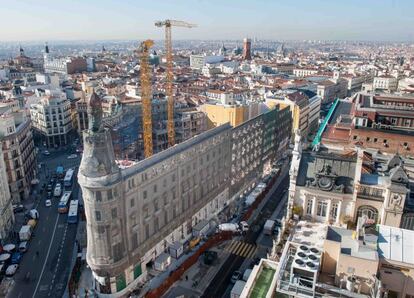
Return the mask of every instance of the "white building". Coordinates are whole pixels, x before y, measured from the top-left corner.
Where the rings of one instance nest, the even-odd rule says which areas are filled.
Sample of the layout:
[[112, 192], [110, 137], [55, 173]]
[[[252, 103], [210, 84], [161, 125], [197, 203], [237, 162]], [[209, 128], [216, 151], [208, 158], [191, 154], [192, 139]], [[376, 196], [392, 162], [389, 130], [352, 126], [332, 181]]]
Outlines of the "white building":
[[314, 75], [318, 73], [318, 70], [316, 69], [309, 69], [303, 68], [305, 69], [298, 68], [297, 69], [293, 69], [293, 72], [294, 76], [299, 77], [304, 77]]
[[382, 76], [378, 77], [375, 77], [373, 83], [373, 89], [376, 90], [381, 90], [385, 91], [392, 92], [397, 90], [398, 82], [397, 78], [390, 76]]
[[49, 147], [54, 146], [56, 147], [68, 144], [69, 140], [69, 134], [72, 130], [71, 111], [70, 101], [66, 98], [66, 94], [59, 90], [46, 90], [44, 95], [39, 98], [36, 103], [30, 105], [30, 112], [33, 126], [36, 132], [41, 135], [45, 144]]
[[193, 69], [198, 69], [200, 70], [208, 63], [212, 64], [221, 62], [224, 60], [224, 56], [217, 56], [209, 55], [211, 56], [203, 55], [191, 55], [190, 58], [190, 67]]

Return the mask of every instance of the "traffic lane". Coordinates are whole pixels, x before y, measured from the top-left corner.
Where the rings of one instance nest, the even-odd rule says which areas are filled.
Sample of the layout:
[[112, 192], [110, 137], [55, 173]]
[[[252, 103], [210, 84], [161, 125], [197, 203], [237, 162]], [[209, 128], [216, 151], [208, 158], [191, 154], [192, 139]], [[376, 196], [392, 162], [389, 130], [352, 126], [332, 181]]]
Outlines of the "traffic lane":
[[[57, 202], [52, 202], [52, 207], [45, 207], [42, 203], [37, 206], [39, 213], [39, 219], [29, 242], [28, 249], [21, 260], [20, 267], [15, 275], [15, 279], [16, 283], [14, 288], [13, 288], [11, 297], [19, 297], [22, 293], [29, 294], [33, 292], [40, 275], [40, 269], [44, 264], [48, 247], [52, 237], [52, 233], [49, 232], [53, 228], [56, 221], [57, 213]], [[39, 251], [39, 255], [35, 254]], [[21, 297], [29, 297], [24, 295]]]
[[225, 292], [226, 292], [227, 288], [231, 283], [231, 277], [233, 273], [236, 269], [233, 268], [240, 268], [245, 258], [234, 254], [231, 254], [226, 260], [214, 277], [205, 291], [201, 297], [206, 298], [211, 298], [222, 297]]
[[64, 293], [66, 286], [68, 282], [71, 271], [71, 262], [73, 255], [74, 251], [73, 249], [76, 236], [77, 224], [68, 224], [65, 233], [64, 238], [61, 244], [58, 260], [55, 271], [57, 272], [52, 279], [51, 286], [47, 297], [62, 297]]
[[[35, 297], [62, 297], [64, 291], [69, 277], [71, 261], [77, 229], [77, 224], [67, 224], [67, 214], [60, 214], [56, 231], [59, 236], [55, 236], [54, 241], [51, 247], [50, 254], [48, 259]], [[72, 190], [72, 200], [77, 198], [79, 187], [77, 183], [74, 183]]]
[[[39, 271], [39, 275], [40, 280], [37, 278], [37, 289], [34, 289], [32, 293], [33, 297], [47, 297], [51, 286], [54, 279], [57, 273], [56, 269], [58, 264], [61, 260], [60, 253], [61, 244], [66, 236], [65, 232], [67, 225], [67, 214], [58, 214], [59, 217], [57, 223], [55, 234], [52, 243], [49, 242], [44, 253], [47, 254], [50, 245], [50, 249], [48, 257], [42, 265], [42, 266], [36, 269]], [[55, 227], [51, 227], [51, 231], [52, 229]]]

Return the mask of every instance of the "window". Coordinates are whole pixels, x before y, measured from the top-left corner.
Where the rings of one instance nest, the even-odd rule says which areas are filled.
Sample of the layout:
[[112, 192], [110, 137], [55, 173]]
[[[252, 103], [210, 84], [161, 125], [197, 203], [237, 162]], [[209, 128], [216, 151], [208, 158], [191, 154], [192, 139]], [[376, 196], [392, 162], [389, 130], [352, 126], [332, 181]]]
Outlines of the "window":
[[307, 203], [306, 210], [306, 214], [310, 215], [312, 214], [312, 210], [313, 200], [308, 200]]
[[391, 118], [391, 123], [394, 125], [398, 124], [397, 123], [397, 119], [395, 118]]
[[166, 187], [167, 183], [167, 180], [165, 179], [163, 179], [163, 187]]
[[175, 182], [175, 174], [173, 174], [172, 177], [172, 182]]
[[112, 190], [108, 190], [107, 193], [107, 198], [108, 200], [112, 200], [113, 198]]
[[373, 220], [376, 224], [378, 217], [378, 213], [377, 209], [371, 206], [362, 206], [358, 208], [357, 216], [358, 218], [364, 216], [364, 215], [368, 217], [366, 218]]
[[373, 142], [376, 143], [378, 139], [376, 137], [375, 139], [374, 137]]
[[101, 221], [101, 212], [99, 211], [95, 211], [95, 217], [96, 221]]
[[157, 191], [157, 186], [158, 185], [154, 184], [153, 189], [154, 193], [158, 192]]
[[325, 217], [327, 213], [327, 202], [318, 202], [317, 209], [317, 215], [323, 217]]
[[117, 209], [115, 208], [114, 207], [111, 211], [111, 215], [113, 219], [117, 218]]
[[102, 196], [101, 191], [96, 191], [96, 200], [97, 202], [101, 202], [102, 200]]
[[356, 140], [357, 138], [357, 136], [355, 134], [353, 137], [353, 140]]
[[143, 192], [143, 199], [146, 199], [147, 197], [147, 192], [145, 189]]
[[337, 218], [338, 212], [338, 203], [333, 203], [332, 206], [330, 213], [330, 217], [334, 220], [338, 219]]

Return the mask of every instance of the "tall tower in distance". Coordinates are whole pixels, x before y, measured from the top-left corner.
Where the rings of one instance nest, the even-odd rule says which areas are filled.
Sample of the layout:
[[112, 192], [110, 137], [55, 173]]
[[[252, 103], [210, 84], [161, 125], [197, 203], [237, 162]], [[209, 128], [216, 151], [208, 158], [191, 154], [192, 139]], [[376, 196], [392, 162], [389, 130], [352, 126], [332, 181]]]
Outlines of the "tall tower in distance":
[[47, 41], [45, 44], [45, 48], [43, 56], [44, 57], [44, 61], [47, 61], [49, 56], [49, 49]]
[[244, 38], [243, 43], [243, 60], [251, 60], [251, 39], [247, 38]]

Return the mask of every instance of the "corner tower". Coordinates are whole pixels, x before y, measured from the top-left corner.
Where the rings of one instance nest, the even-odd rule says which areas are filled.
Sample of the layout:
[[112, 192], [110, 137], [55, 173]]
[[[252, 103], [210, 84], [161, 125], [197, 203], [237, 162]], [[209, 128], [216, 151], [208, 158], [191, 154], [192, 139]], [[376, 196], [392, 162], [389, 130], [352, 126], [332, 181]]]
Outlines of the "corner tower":
[[96, 93], [92, 93], [88, 102], [89, 127], [83, 134], [84, 150], [78, 176], [78, 180], [82, 190], [87, 221], [87, 262], [93, 272], [98, 292], [103, 293], [111, 293], [115, 278], [122, 270], [124, 255], [126, 251], [125, 237], [121, 237], [124, 230], [122, 219], [123, 206], [120, 168], [116, 164], [110, 132], [102, 127], [102, 100]]

